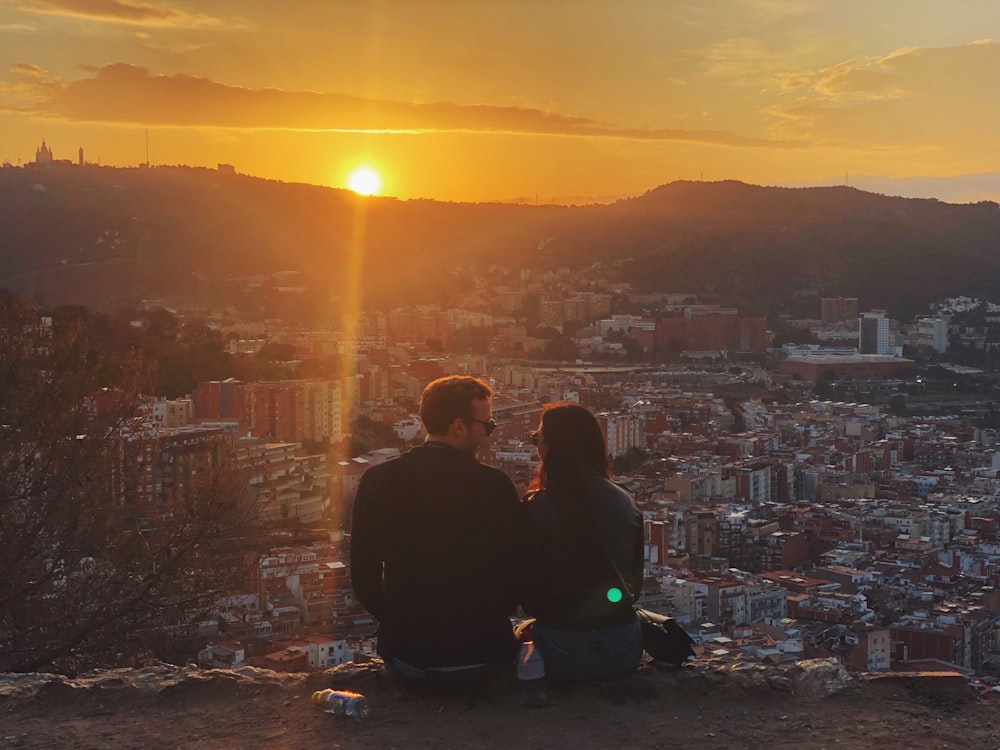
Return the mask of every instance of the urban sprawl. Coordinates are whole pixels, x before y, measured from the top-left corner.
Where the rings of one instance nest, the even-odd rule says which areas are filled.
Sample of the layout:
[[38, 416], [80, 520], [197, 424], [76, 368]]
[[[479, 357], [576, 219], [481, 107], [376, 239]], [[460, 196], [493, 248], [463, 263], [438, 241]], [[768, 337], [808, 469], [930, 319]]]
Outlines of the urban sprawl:
[[[675, 616], [710, 656], [786, 662], [831, 655], [853, 672], [955, 667], [987, 683], [1000, 673], [1000, 445], [991, 397], [993, 375], [948, 352], [989, 352], [1000, 313], [991, 304], [966, 298], [945, 300], [903, 325], [883, 311], [859, 311], [856, 298], [824, 298], [813, 319], [781, 321], [805, 343], [777, 343], [765, 320], [685, 294], [636, 294], [601, 265], [584, 271], [522, 271], [495, 267], [478, 276], [468, 269], [470, 294], [461, 310], [426, 306], [359, 312], [351, 330], [298, 330], [272, 322], [243, 322], [167, 300], [147, 301], [147, 309], [165, 307], [181, 318], [196, 314], [223, 333], [234, 356], [252, 356], [267, 344], [287, 344], [296, 357], [333, 356], [346, 364], [328, 379], [201, 382], [187, 398], [149, 400], [143, 430], [133, 437], [140, 468], [120, 490], [150, 499], [168, 497], [182, 484], [184, 460], [223, 436], [239, 440], [240, 454], [259, 468], [252, 483], [262, 520], [276, 530], [245, 592], [230, 597], [188, 632], [204, 666], [256, 665], [293, 672], [373, 657], [373, 620], [353, 602], [348, 568], [351, 508], [359, 478], [367, 467], [393, 458], [423, 437], [415, 406], [422, 388], [435, 377], [460, 372], [487, 378], [497, 392], [492, 411], [498, 427], [479, 459], [506, 471], [522, 491], [534, 475], [536, 456], [529, 438], [547, 401], [577, 401], [597, 413], [616, 464], [616, 480], [633, 492], [645, 516], [647, 574], [641, 604]], [[337, 459], [324, 448], [348, 437], [360, 417], [390, 436], [362, 455]], [[300, 294], [295, 274], [245, 279], [248, 288], [273, 287], [279, 294]]]

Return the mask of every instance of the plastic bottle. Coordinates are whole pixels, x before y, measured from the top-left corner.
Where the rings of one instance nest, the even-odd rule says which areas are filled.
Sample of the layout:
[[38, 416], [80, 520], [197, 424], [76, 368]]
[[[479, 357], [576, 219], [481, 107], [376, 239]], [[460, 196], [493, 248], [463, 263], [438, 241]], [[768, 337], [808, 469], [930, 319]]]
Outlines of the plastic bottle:
[[330, 688], [314, 692], [311, 700], [314, 705], [330, 713], [360, 719], [365, 718], [369, 712], [368, 700], [362, 695], [353, 691], [334, 690]]
[[543, 659], [532, 640], [521, 643], [517, 664], [517, 674], [520, 690], [522, 706], [529, 708], [538, 708], [546, 706], [548, 702], [545, 683], [545, 669]]

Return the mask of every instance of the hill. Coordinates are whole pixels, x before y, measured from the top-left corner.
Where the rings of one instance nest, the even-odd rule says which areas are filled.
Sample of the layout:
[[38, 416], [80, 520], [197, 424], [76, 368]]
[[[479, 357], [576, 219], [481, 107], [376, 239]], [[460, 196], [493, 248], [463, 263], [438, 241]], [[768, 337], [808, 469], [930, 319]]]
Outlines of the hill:
[[[401, 690], [365, 666], [351, 665], [311, 675], [285, 674], [253, 669], [204, 671], [166, 666], [92, 674], [73, 680], [46, 675], [0, 675], [0, 701], [4, 714], [0, 747], [79, 750], [241, 747], [280, 750], [339, 747], [366, 750], [390, 748], [574, 748], [596, 750], [612, 747], [771, 750], [818, 750], [822, 748], [934, 748], [994, 748], [999, 744], [995, 702], [972, 699], [968, 688], [936, 687], [931, 675], [875, 682], [856, 681], [823, 699], [780, 687], [793, 669], [736, 663], [660, 670], [649, 666], [622, 681], [550, 690], [550, 706], [536, 711], [520, 708], [514, 678], [462, 695]], [[309, 704], [310, 692], [329, 686], [358, 690], [368, 697], [372, 713], [362, 722], [324, 714]], [[820, 663], [827, 682], [836, 674]]]
[[247, 304], [245, 278], [285, 271], [302, 274], [288, 283], [303, 285], [307, 302], [318, 312], [357, 285], [367, 306], [396, 306], [424, 302], [459, 304], [468, 288], [454, 270], [458, 265], [498, 263], [539, 269], [621, 260], [623, 278], [642, 291], [684, 291], [770, 313], [816, 314], [819, 296], [858, 295], [862, 307], [881, 306], [904, 318], [933, 299], [962, 294], [1000, 298], [1000, 208], [994, 203], [952, 205], [936, 201], [885, 197], [849, 188], [768, 188], [733, 182], [675, 182], [614, 205], [573, 207], [445, 203], [360, 197], [343, 190], [271, 181], [195, 168], [120, 169], [56, 164], [51, 168], [0, 169], [0, 287], [51, 302], [107, 307], [131, 305], [143, 297], [184, 297], [206, 304]]
[[995, 203], [952, 205], [932, 200], [885, 197], [846, 187], [792, 189], [754, 186], [735, 182], [675, 182], [613, 206], [587, 209], [587, 218], [546, 249], [557, 256], [572, 248], [584, 258], [632, 257], [625, 275], [640, 290], [691, 291], [772, 314], [785, 313], [817, 316], [822, 296], [857, 296], [862, 309], [881, 306], [906, 319], [933, 300], [963, 294], [996, 298], [999, 288], [990, 275], [1000, 268], [1000, 208]]

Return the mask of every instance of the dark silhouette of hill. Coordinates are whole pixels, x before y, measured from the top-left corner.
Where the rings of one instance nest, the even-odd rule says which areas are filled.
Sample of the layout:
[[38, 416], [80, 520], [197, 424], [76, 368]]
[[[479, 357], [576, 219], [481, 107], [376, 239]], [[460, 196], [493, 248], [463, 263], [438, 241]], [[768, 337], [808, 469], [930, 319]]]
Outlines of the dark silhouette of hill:
[[613, 206], [587, 208], [586, 217], [545, 250], [557, 256], [570, 249], [582, 258], [632, 258], [625, 275], [640, 290], [692, 291], [767, 312], [818, 315], [820, 297], [833, 295], [858, 296], [862, 307], [884, 307], [905, 318], [932, 300], [960, 294], [997, 297], [996, 271], [1000, 268], [1000, 208], [993, 202], [957, 206], [933, 200], [887, 197], [844, 187], [790, 189], [754, 186], [732, 181], [715, 183], [675, 182]]
[[[882, 306], [903, 317], [940, 297], [962, 294], [999, 298], [1000, 208], [994, 203], [963, 205], [880, 196], [844, 187], [795, 189], [758, 187], [735, 182], [706, 183], [676, 182], [614, 205], [574, 207], [447, 203], [360, 197], [343, 190], [278, 182], [196, 168], [119, 169], [58, 164], [48, 168], [0, 169], [0, 286], [24, 295], [100, 307], [131, 305], [142, 297], [185, 297], [208, 304], [248, 304], [245, 278], [295, 270], [302, 273], [287, 284], [306, 286], [305, 301], [322, 314], [359, 278], [365, 305], [460, 304], [468, 282], [450, 271], [466, 263], [551, 267], [628, 259], [621, 272], [639, 290], [693, 292], [772, 313], [817, 314], [819, 297], [834, 294], [858, 296], [863, 307]], [[265, 284], [258, 293], [262, 301], [272, 291]]]

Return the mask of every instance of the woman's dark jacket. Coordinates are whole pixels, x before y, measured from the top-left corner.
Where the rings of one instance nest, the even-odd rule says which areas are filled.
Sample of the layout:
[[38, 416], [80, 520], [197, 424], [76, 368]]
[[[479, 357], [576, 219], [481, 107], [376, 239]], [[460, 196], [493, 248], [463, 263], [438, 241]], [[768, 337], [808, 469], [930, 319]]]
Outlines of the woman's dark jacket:
[[[529, 495], [522, 504], [523, 575], [521, 601], [525, 612], [547, 627], [574, 629], [595, 629], [627, 624], [635, 618], [631, 602], [640, 594], [643, 577], [643, 518], [627, 490], [596, 474], [585, 474]], [[622, 600], [616, 604], [607, 598], [610, 588], [623, 590]], [[625, 581], [616, 573], [612, 558]]]

